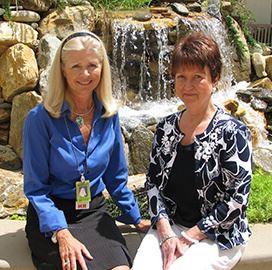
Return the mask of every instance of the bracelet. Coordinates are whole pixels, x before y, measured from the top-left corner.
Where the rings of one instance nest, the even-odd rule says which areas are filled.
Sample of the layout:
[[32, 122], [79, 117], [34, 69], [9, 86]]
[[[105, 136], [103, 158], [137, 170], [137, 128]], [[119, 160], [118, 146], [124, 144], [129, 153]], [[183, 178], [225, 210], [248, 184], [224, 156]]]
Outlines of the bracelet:
[[162, 239], [159, 244], [159, 245], [161, 248], [163, 244], [168, 240], [173, 238], [177, 238], [179, 236], [175, 235], [169, 236], [168, 235]]
[[199, 240], [193, 238], [187, 235], [185, 231], [182, 231], [181, 234], [182, 237], [186, 240], [192, 245], [192, 244], [196, 244], [199, 243]]
[[51, 241], [55, 244], [59, 241], [57, 241], [56, 233], [57, 235], [57, 231], [54, 231], [51, 237]]

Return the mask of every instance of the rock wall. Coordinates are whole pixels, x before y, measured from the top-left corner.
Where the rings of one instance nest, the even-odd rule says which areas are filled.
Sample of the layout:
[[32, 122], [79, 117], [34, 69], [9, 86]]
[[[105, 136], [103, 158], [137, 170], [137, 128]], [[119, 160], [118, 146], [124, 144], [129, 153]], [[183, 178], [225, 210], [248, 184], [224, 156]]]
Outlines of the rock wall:
[[[2, 11], [0, 16], [0, 143], [2, 148], [1, 152], [0, 167], [18, 169], [18, 158], [22, 158], [22, 131], [24, 120], [29, 110], [37, 104], [41, 102], [46, 92], [48, 73], [54, 54], [60, 43], [60, 40], [73, 31], [84, 29], [96, 32], [105, 43], [113, 66], [114, 81], [116, 87], [123, 88], [127, 99], [132, 102], [150, 98], [157, 99], [173, 96], [173, 86], [169, 70], [170, 58], [173, 46], [178, 38], [193, 30], [188, 25], [189, 21], [204, 20], [210, 21], [211, 17], [203, 12], [200, 4], [196, 0], [183, 3], [173, 3], [166, 7], [154, 7], [146, 10], [122, 12], [110, 12], [106, 17], [100, 12], [96, 11], [88, 1], [81, 1], [81, 5], [68, 6], [63, 9], [57, 9], [53, 7], [53, 1], [41, 0], [30, 0], [26, 1], [19, 1], [20, 7], [12, 7], [11, 17]], [[263, 51], [251, 55], [248, 48], [247, 58], [235, 65], [235, 73], [241, 75], [239, 80], [266, 76], [266, 84], [258, 81], [252, 87], [269, 89], [261, 92], [266, 96], [255, 95], [251, 105], [258, 110], [266, 114], [268, 121], [268, 125], [271, 129], [271, 97], [272, 55], [263, 56]], [[144, 173], [147, 169], [148, 159], [153, 133], [151, 126], [157, 123], [151, 123], [137, 127], [135, 131], [127, 136], [124, 128], [124, 143], [130, 170], [130, 174]], [[254, 66], [251, 72], [251, 58]], [[244, 40], [242, 33], [240, 38]]]
[[[42, 101], [46, 91], [48, 72], [55, 52], [59, 45], [62, 38], [73, 31], [84, 29], [96, 32], [105, 43], [112, 63], [116, 61], [115, 65], [114, 76], [120, 74], [126, 76], [122, 84], [128, 100], [135, 101], [151, 96], [157, 98], [173, 96], [171, 81], [169, 74], [169, 57], [177, 38], [193, 30], [188, 26], [188, 21], [206, 18], [208, 21], [210, 16], [203, 14], [201, 5], [193, 0], [174, 3], [167, 7], [160, 8], [156, 7], [144, 11], [111, 13], [106, 17], [100, 12], [95, 11], [88, 1], [81, 1], [81, 6], [72, 6], [62, 9], [53, 9], [53, 0], [24, 0], [19, 2], [20, 7], [12, 7], [10, 19], [0, 7], [0, 169], [0, 218], [15, 214], [23, 214], [28, 202], [23, 194], [23, 175], [19, 172], [12, 172], [12, 170], [20, 170], [22, 165], [22, 131], [24, 120], [28, 111]], [[258, 48], [247, 49], [246, 59], [242, 60], [234, 57], [234, 72], [236, 80], [253, 80], [249, 90], [237, 93], [241, 99], [247, 102], [254, 108], [266, 116], [268, 124], [268, 130], [272, 131], [272, 91], [272, 58], [270, 50]], [[151, 119], [129, 131], [122, 127], [124, 146], [129, 166], [130, 174], [146, 173], [148, 158], [156, 122]], [[272, 172], [271, 163], [271, 151], [264, 149], [256, 149], [254, 156], [255, 164]], [[119, 25], [132, 25], [129, 32], [115, 33]], [[142, 185], [145, 179], [142, 174], [140, 180], [131, 180], [132, 186]], [[233, 111], [239, 117], [246, 112], [238, 112], [238, 104]], [[228, 109], [233, 108], [233, 103], [225, 105]], [[247, 48], [247, 45], [241, 32], [241, 38]], [[142, 77], [143, 85], [138, 84]], [[131, 39], [124, 40], [129, 34]], [[250, 61], [254, 62], [251, 70]], [[163, 90], [157, 91], [163, 85]], [[147, 46], [146, 39], [151, 45]], [[142, 62], [148, 63], [143, 67]], [[113, 81], [118, 81], [116, 76]]]

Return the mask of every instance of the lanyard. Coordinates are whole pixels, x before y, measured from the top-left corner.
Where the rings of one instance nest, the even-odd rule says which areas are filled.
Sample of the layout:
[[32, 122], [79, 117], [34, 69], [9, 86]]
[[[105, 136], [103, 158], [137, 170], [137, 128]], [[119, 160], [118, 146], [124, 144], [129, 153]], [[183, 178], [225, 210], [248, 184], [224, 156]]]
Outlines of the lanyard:
[[[66, 118], [66, 116], [64, 116], [64, 119], [65, 123], [69, 138], [71, 145], [72, 150], [75, 160], [77, 164], [77, 169], [80, 174], [80, 181], [83, 182], [85, 181], [84, 172], [81, 172], [78, 159], [76, 155], [74, 147], [72, 142], [72, 138], [70, 132]], [[87, 164], [87, 152], [86, 150], [85, 157], [85, 161]]]

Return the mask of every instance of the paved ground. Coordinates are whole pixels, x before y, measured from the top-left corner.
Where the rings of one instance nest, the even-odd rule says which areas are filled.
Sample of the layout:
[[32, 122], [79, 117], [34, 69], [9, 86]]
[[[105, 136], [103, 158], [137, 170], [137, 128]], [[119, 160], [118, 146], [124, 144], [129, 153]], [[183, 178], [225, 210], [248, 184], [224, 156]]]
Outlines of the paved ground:
[[[24, 227], [26, 222], [22, 221], [0, 220], [0, 270], [5, 269], [10, 269], [31, 270], [35, 269], [32, 264], [25, 236]], [[272, 224], [257, 224], [251, 226], [253, 234], [245, 253], [240, 263], [233, 270], [272, 270]], [[144, 235], [136, 233], [132, 227], [128, 226], [120, 226], [120, 228], [126, 238], [128, 246], [132, 256], [136, 255], [137, 248], [143, 236]]]

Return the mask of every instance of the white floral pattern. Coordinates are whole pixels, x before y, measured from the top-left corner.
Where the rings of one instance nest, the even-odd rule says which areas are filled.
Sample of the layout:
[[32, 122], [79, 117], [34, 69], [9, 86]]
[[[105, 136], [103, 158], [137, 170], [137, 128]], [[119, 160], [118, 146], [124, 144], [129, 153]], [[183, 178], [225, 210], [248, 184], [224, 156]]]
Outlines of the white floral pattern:
[[[216, 113], [205, 132], [195, 137], [195, 160], [196, 164], [195, 173], [195, 178], [202, 219], [196, 224], [200, 229], [209, 238], [217, 242], [221, 249], [229, 249], [237, 245], [244, 244], [247, 240], [250, 234], [246, 217], [245, 211], [247, 207], [251, 180], [252, 154], [251, 137], [249, 131], [244, 124], [218, 108]], [[149, 206], [151, 219], [153, 225], [161, 216], [171, 219], [176, 210], [176, 204], [164, 195], [164, 189], [168, 181], [177, 152], [177, 146], [184, 134], [179, 131], [178, 123], [182, 112], [178, 112], [167, 117], [158, 124], [154, 138], [146, 184], [149, 200]]]

